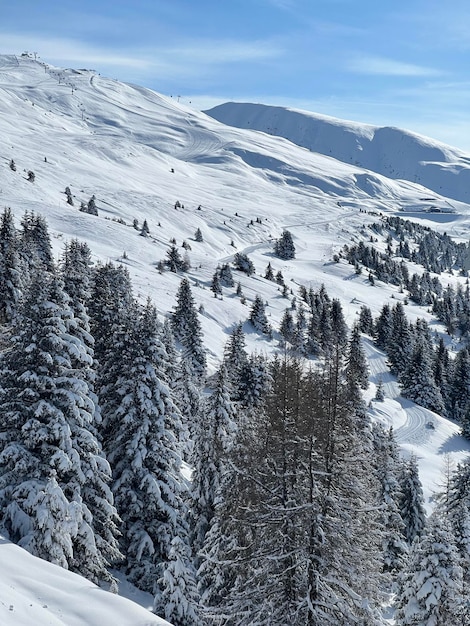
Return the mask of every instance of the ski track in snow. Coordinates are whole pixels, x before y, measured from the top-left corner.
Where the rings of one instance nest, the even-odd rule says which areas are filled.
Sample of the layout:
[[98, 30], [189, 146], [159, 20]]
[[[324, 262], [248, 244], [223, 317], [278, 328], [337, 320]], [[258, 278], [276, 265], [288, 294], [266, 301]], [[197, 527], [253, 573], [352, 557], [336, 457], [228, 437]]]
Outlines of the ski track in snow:
[[[460, 427], [453, 422], [400, 396], [400, 388], [396, 378], [389, 371], [385, 354], [375, 346], [372, 340], [366, 338], [363, 342], [370, 370], [371, 388], [368, 393], [370, 398], [370, 415], [386, 427], [392, 427], [397, 441], [405, 455], [413, 455], [417, 457], [424, 492], [427, 511], [431, 511], [433, 507], [434, 494], [441, 489], [447, 465], [453, 466], [467, 458], [470, 453], [470, 442], [460, 437]], [[385, 402], [379, 402], [373, 399], [376, 386], [381, 378], [385, 395]], [[434, 428], [428, 427], [431, 422]]]

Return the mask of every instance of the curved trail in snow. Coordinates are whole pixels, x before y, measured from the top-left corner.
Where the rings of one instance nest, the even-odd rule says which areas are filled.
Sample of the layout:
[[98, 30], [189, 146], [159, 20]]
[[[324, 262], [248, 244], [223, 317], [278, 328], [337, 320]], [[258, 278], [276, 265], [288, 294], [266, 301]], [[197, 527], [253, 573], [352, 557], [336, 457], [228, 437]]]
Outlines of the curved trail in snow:
[[[363, 343], [370, 370], [370, 381], [376, 385], [382, 380], [385, 397], [385, 402], [372, 400], [369, 406], [371, 418], [381, 423], [387, 428], [392, 427], [397, 442], [406, 455], [412, 454], [417, 457], [426, 505], [429, 512], [433, 507], [434, 492], [441, 490], [442, 479], [447, 463], [452, 467], [470, 456], [470, 442], [460, 435], [460, 427], [451, 421], [401, 396], [399, 384], [388, 368], [386, 356], [370, 339], [364, 339]], [[427, 426], [431, 421], [434, 428]]]

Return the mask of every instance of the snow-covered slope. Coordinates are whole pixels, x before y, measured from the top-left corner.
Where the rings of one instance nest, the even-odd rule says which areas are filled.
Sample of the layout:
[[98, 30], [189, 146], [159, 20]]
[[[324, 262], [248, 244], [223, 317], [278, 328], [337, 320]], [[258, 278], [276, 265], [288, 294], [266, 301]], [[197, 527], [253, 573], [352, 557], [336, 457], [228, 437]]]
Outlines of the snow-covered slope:
[[402, 179], [421, 184], [429, 189], [454, 199], [466, 202], [470, 201], [470, 157], [459, 150], [429, 138], [393, 127], [379, 127], [347, 121], [294, 109], [259, 104], [231, 103], [218, 105], [206, 113], [215, 119], [232, 126], [262, 131], [271, 135], [282, 137], [311, 151], [330, 156], [345, 163], [357, 165], [393, 179]]
[[[102, 590], [83, 578], [31, 555], [24, 550], [0, 537], [0, 624], [6, 626], [170, 626], [168, 622], [152, 614], [147, 609], [125, 598]], [[151, 598], [148, 606], [151, 608]]]
[[[219, 363], [228, 334], [236, 322], [247, 320], [251, 303], [258, 293], [268, 305], [267, 312], [275, 330], [290, 301], [283, 297], [277, 284], [263, 278], [268, 262], [283, 275], [295, 295], [301, 283], [316, 290], [324, 283], [330, 296], [340, 299], [347, 322], [351, 324], [365, 303], [376, 317], [384, 303], [404, 299], [396, 287], [377, 282], [374, 286], [345, 261], [334, 263], [332, 257], [346, 245], [363, 239], [362, 230], [382, 213], [406, 216], [467, 242], [470, 233], [469, 207], [464, 183], [470, 158], [454, 149], [402, 131], [368, 126], [277, 110], [277, 121], [256, 132], [251, 117], [252, 105], [228, 105], [217, 110], [234, 110], [230, 123], [248, 128], [234, 128], [157, 93], [102, 77], [91, 70], [62, 70], [27, 57], [0, 56], [0, 206], [10, 206], [18, 222], [25, 211], [37, 211], [47, 217], [57, 257], [68, 239], [76, 237], [89, 243], [94, 260], [122, 262], [130, 271], [138, 299], [152, 298], [163, 316], [172, 310], [182, 275], [157, 271], [157, 262], [165, 257], [171, 239], [189, 244], [190, 278], [196, 303], [201, 306], [201, 321], [211, 370]], [[418, 455], [428, 507], [447, 458], [456, 463], [468, 453], [470, 447], [458, 434], [457, 426], [399, 397], [397, 384], [389, 378], [384, 356], [368, 344], [372, 386], [367, 399], [372, 399], [379, 374], [385, 382], [387, 399], [382, 403], [372, 401], [371, 416], [394, 428], [403, 450]], [[20, 574], [2, 566], [0, 581], [6, 591], [14, 587], [19, 601], [1, 598], [8, 618], [33, 603], [51, 604], [31, 577], [51, 586], [82, 585], [84, 604], [106, 595], [87, 582], [60, 570], [51, 576], [34, 568], [20, 549], [5, 543], [0, 545], [2, 562], [17, 561]], [[215, 298], [209, 287], [217, 265], [232, 259], [235, 252], [248, 252], [257, 272], [252, 278], [238, 272], [246, 303], [225, 287], [223, 298]], [[296, 259], [283, 262], [272, 254], [272, 242], [286, 228], [294, 235]], [[244, 323], [248, 349], [268, 354], [277, 349], [277, 333], [271, 342]], [[438, 334], [443, 331], [425, 308], [410, 304], [405, 306], [410, 319], [424, 318]], [[80, 202], [87, 202], [94, 193], [99, 215], [93, 216], [79, 211]], [[148, 220], [150, 236], [142, 238], [132, 222]], [[104, 616], [100, 624], [140, 624], [140, 612], [132, 623]], [[79, 623], [63, 616], [63, 623], [49, 617], [34, 624]], [[448, 274], [439, 277], [443, 285], [465, 280]], [[74, 197], [74, 207], [67, 204], [64, 191], [68, 185]], [[195, 229], [201, 228], [203, 242], [194, 241]], [[35, 182], [26, 180], [29, 169], [35, 172]], [[435, 430], [426, 429], [428, 419], [434, 420]], [[16, 172], [9, 168], [11, 158], [16, 162]], [[0, 624], [17, 624], [23, 622], [2, 620]], [[149, 625], [154, 617], [146, 613]]]

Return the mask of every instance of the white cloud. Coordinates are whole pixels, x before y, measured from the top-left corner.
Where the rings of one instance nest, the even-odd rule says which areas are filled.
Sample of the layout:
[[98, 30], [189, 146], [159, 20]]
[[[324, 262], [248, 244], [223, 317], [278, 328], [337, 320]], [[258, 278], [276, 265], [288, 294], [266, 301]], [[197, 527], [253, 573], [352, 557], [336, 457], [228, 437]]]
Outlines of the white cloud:
[[250, 41], [224, 40], [186, 40], [185, 45], [163, 45], [152, 47], [105, 48], [93, 43], [63, 38], [50, 38], [32, 34], [9, 34], [0, 32], [0, 39], [4, 53], [20, 53], [24, 51], [37, 52], [44, 61], [62, 66], [87, 67], [119, 74], [123, 80], [143, 79], [148, 75], [161, 80], [203, 77], [227, 64], [274, 59], [283, 54], [283, 49], [278, 45], [268, 40]]
[[347, 66], [350, 71], [358, 73], [377, 75], [418, 77], [435, 76], [442, 74], [442, 72], [436, 69], [418, 65], [375, 56], [361, 56], [352, 59], [348, 62]]

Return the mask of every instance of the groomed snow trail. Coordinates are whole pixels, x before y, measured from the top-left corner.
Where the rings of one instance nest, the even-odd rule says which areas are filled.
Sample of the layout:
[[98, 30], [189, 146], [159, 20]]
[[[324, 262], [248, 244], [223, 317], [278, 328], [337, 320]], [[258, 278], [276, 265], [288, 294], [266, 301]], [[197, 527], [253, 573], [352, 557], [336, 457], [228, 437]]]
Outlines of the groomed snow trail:
[[[460, 427], [453, 422], [400, 396], [400, 388], [396, 378], [389, 371], [385, 354], [369, 339], [364, 339], [364, 345], [370, 370], [370, 388], [367, 393], [370, 400], [370, 414], [373, 419], [379, 421], [387, 428], [392, 427], [397, 441], [405, 455], [413, 455], [417, 457], [425, 498], [425, 502], [428, 513], [433, 509], [434, 494], [440, 490], [444, 482], [444, 475], [448, 467], [454, 467], [470, 455], [470, 442], [460, 435]], [[375, 401], [374, 396], [380, 379], [386, 396], [384, 402]]]

